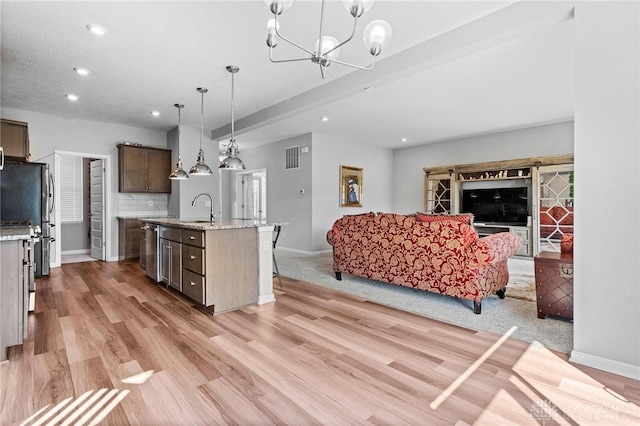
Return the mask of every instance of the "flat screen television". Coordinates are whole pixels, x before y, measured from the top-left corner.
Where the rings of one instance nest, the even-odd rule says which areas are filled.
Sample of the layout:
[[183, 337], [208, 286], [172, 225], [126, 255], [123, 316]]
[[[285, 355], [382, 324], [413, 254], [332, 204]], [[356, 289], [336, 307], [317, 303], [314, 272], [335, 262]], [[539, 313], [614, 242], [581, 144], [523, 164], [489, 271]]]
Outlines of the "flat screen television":
[[472, 213], [474, 216], [474, 223], [481, 223], [503, 225], [524, 226], [527, 224], [528, 212], [528, 188], [499, 188], [495, 189], [467, 189], [463, 190], [461, 211], [467, 213]]

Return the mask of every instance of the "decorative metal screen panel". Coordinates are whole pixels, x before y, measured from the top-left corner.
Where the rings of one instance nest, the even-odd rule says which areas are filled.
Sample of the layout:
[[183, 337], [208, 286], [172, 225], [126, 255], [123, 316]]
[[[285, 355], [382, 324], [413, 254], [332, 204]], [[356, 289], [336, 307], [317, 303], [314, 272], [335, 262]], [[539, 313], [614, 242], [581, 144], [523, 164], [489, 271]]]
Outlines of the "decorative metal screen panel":
[[572, 170], [567, 170], [563, 171], [551, 171], [547, 172], [541, 171], [539, 174], [539, 229], [540, 247], [541, 251], [560, 251], [560, 241], [565, 234], [573, 234], [574, 230], [574, 196], [573, 192], [574, 186], [574, 175]]
[[433, 214], [440, 213], [452, 213], [452, 203], [451, 178], [447, 176], [446, 178], [439, 178], [434, 176], [430, 178], [426, 178], [425, 209], [425, 212]]

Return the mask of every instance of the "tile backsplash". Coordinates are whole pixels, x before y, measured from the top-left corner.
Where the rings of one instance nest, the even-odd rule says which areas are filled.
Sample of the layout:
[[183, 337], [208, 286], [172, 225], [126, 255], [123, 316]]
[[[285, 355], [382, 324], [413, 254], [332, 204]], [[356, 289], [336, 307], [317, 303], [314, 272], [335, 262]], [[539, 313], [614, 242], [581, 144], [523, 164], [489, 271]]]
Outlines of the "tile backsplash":
[[168, 194], [126, 193], [118, 193], [119, 212], [119, 216], [134, 216], [151, 215], [155, 216], [168, 214]]

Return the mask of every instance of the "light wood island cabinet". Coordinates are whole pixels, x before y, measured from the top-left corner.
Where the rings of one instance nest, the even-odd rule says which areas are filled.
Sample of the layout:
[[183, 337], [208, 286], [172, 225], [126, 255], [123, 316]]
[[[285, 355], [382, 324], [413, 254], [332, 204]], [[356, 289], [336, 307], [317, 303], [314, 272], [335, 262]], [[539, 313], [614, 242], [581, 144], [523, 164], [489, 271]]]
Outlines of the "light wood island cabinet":
[[160, 261], [161, 276], [158, 280], [180, 292], [186, 297], [209, 309], [215, 314], [221, 313], [251, 305], [270, 302], [274, 300], [272, 285], [271, 254], [271, 225], [260, 225], [234, 220], [216, 222], [200, 221], [187, 222], [176, 219], [142, 219], [146, 223], [160, 225], [158, 254]]

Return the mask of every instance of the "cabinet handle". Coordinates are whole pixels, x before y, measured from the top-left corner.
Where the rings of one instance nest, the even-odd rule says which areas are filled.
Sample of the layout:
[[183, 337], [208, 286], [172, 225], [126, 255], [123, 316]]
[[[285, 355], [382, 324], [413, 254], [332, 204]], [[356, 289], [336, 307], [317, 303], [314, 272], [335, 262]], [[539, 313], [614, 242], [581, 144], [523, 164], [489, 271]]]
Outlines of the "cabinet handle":
[[195, 237], [194, 236], [190, 236], [189, 239], [191, 240], [195, 240]]
[[190, 260], [192, 260], [196, 259], [196, 257], [192, 255], [189, 256]]
[[190, 282], [191, 287], [192, 286], [195, 286], [197, 284], [193, 282]]

